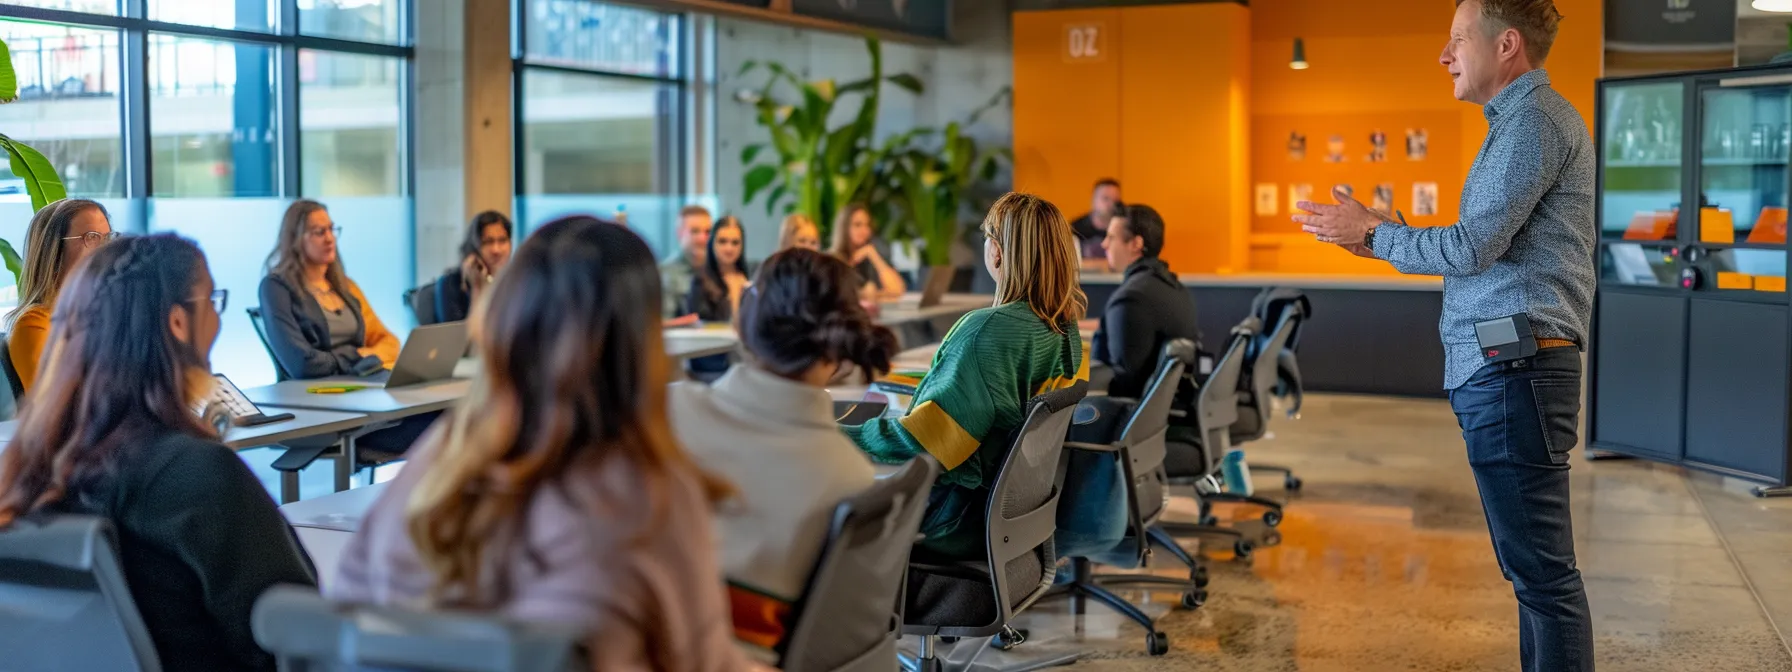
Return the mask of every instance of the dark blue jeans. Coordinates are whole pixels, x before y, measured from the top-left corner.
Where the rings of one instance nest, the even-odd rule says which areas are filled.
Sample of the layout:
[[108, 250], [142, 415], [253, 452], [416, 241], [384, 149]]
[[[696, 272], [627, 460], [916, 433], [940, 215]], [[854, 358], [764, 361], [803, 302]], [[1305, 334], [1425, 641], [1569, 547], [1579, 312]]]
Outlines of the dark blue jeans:
[[1481, 496], [1497, 560], [1520, 605], [1520, 640], [1522, 669], [1531, 672], [1593, 670], [1593, 638], [1587, 596], [1575, 560], [1570, 510], [1569, 451], [1576, 445], [1581, 383], [1581, 358], [1574, 348], [1551, 348], [1528, 359], [1487, 365], [1449, 396], [1458, 419]]

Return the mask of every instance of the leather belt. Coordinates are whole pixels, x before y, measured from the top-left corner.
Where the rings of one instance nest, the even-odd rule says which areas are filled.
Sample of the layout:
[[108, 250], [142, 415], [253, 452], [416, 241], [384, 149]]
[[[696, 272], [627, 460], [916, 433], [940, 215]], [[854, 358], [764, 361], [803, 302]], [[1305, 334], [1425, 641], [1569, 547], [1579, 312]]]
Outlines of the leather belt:
[[1545, 349], [1569, 347], [1578, 349], [1578, 345], [1572, 341], [1563, 339], [1543, 338], [1537, 340], [1539, 350]]

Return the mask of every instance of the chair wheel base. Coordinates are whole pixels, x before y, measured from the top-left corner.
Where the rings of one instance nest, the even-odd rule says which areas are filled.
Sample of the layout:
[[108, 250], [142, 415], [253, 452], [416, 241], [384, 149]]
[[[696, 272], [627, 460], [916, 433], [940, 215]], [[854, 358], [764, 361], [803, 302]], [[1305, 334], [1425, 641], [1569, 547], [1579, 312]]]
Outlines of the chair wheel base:
[[1210, 576], [1208, 568], [1204, 564], [1196, 567], [1190, 573], [1190, 580], [1196, 588], [1206, 588], [1210, 582]]
[[1255, 545], [1246, 540], [1240, 540], [1234, 543], [1235, 560], [1239, 562], [1247, 563], [1251, 562]]
[[1169, 644], [1169, 640], [1166, 634], [1162, 632], [1152, 632], [1147, 634], [1147, 651], [1150, 656], [1162, 656], [1168, 653], [1170, 648]]
[[1304, 485], [1302, 480], [1300, 478], [1290, 475], [1285, 480], [1284, 485], [1286, 490], [1291, 491], [1300, 491]]
[[1191, 610], [1200, 608], [1204, 605], [1209, 596], [1208, 591], [1198, 588], [1181, 594], [1180, 604], [1183, 608]]
[[1273, 509], [1263, 512], [1262, 520], [1265, 525], [1272, 528], [1277, 526], [1283, 521], [1283, 513], [1278, 510]]

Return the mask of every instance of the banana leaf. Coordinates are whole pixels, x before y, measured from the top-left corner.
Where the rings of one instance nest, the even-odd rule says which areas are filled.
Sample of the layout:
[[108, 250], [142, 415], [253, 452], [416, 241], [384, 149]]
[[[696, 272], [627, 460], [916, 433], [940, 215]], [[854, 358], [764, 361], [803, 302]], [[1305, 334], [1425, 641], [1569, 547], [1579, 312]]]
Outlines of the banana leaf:
[[65, 188], [56, 170], [42, 154], [24, 143], [16, 141], [4, 135], [0, 135], [0, 144], [9, 156], [11, 170], [14, 175], [24, 180], [32, 201], [34, 211], [42, 208], [51, 203], [66, 198]]
[[[4, 41], [0, 39], [0, 103], [9, 103], [17, 100], [17, 79], [15, 70], [11, 62], [10, 50]], [[0, 254], [4, 254], [4, 250], [0, 250]]]

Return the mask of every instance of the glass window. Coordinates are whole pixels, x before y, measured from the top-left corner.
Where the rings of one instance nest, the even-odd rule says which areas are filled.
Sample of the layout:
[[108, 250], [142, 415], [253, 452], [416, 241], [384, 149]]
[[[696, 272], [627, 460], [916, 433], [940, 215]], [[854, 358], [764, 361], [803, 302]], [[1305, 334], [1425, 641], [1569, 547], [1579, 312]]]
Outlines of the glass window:
[[149, 68], [153, 194], [160, 197], [276, 196], [279, 192], [279, 140], [275, 125], [276, 107], [273, 48], [265, 45], [226, 42], [158, 34], [150, 36]]
[[147, 17], [152, 20], [217, 28], [264, 32], [272, 31], [277, 25], [276, 19], [279, 15], [280, 0], [147, 0]]
[[299, 56], [302, 193], [310, 197], [343, 196], [397, 196], [404, 192], [401, 179], [402, 167], [400, 72], [403, 59], [303, 50]]
[[585, 0], [528, 0], [526, 9], [525, 52], [527, 61], [620, 73], [666, 77], [679, 77], [679, 46], [677, 16], [638, 8], [611, 5]]
[[341, 39], [392, 44], [400, 43], [403, 38], [404, 3], [400, 0], [297, 0], [300, 34]]
[[[120, 35], [115, 31], [0, 20], [0, 35], [10, 48], [19, 88], [19, 100], [0, 107], [0, 131], [39, 150], [57, 168], [70, 196], [88, 198], [122, 197], [125, 189], [121, 109], [118, 96], [120, 82], [119, 63]], [[0, 203], [30, 203], [22, 180], [12, 174], [5, 161], [0, 161]]]
[[119, 0], [0, 0], [0, 5], [10, 5], [100, 14], [115, 15], [119, 13]]
[[523, 78], [523, 141], [518, 160], [523, 164], [524, 183], [519, 187], [520, 220], [527, 231], [560, 215], [578, 213], [610, 217], [625, 211], [628, 223], [657, 249], [664, 252], [678, 206], [675, 199], [677, 89], [675, 85], [622, 78], [524, 69]]

